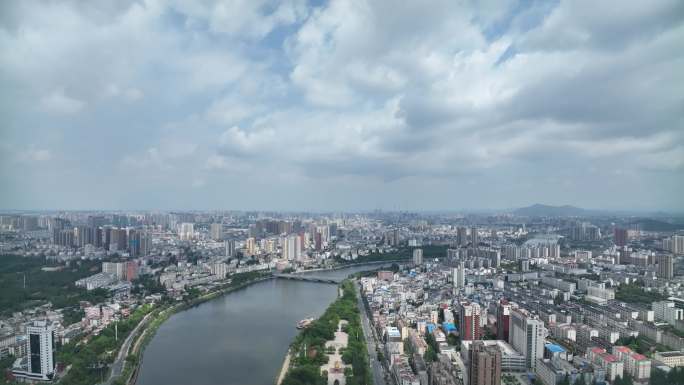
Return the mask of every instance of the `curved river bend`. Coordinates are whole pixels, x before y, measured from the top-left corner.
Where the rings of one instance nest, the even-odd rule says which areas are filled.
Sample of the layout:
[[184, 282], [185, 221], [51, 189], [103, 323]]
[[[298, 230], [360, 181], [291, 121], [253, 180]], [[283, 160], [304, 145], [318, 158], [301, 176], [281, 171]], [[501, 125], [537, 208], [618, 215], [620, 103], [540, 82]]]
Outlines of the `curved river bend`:
[[[171, 316], [158, 330], [155, 336], [146, 348], [136, 385], [273, 385], [279, 372], [289, 345], [299, 331], [295, 327], [297, 321], [308, 316], [319, 316], [337, 296], [336, 285], [277, 279], [272, 279], [249, 286]], [[322, 277], [343, 278], [354, 272], [379, 268], [375, 266], [358, 266], [332, 271], [313, 272], [308, 274]]]

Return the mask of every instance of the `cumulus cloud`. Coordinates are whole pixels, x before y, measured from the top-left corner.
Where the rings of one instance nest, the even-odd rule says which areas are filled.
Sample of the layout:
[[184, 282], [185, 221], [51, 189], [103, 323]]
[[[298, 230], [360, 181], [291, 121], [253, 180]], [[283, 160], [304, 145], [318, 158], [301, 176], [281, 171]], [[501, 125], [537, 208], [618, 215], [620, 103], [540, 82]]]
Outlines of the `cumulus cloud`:
[[46, 111], [53, 113], [69, 115], [80, 112], [85, 107], [85, 102], [69, 96], [65, 94], [64, 90], [60, 88], [53, 91], [41, 99], [41, 104]]
[[[440, 0], [425, 4], [378, 0], [329, 1], [314, 5], [302, 0], [274, 1], [144, 1], [82, 4], [71, 2], [36, 4], [12, 0], [0, 4], [0, 50], [14, 54], [0, 57], [0, 80], [7, 85], [0, 94], [0, 113], [10, 118], [3, 131], [15, 143], [32, 143], [60, 154], [60, 161], [42, 162], [41, 169], [76, 170], [84, 183], [109, 170], [111, 184], [121, 183], [120, 178], [154, 178], [171, 202], [183, 203], [181, 191], [231, 190], [238, 206], [246, 193], [255, 205], [272, 197], [265, 186], [274, 179], [286, 193], [274, 208], [289, 208], [287, 198], [323, 203], [315, 194], [333, 195], [337, 188], [369, 192], [368, 205], [420, 203], [435, 208], [463, 207], [453, 201], [467, 201], [479, 207], [526, 204], [541, 197], [534, 187], [545, 181], [546, 202], [661, 207], [682, 207], [675, 191], [684, 187], [683, 51], [684, 6], [677, 0], [660, 0], [644, 3], [565, 1], [543, 3], [511, 1], [457, 2]], [[346, 193], [337, 197], [342, 207], [357, 208], [361, 202]], [[583, 202], [574, 202], [587, 185], [601, 189]], [[49, 152], [25, 155], [25, 159], [52, 160]], [[618, 188], [622, 183], [652, 185], [653, 189]], [[481, 191], [502, 184], [505, 197]], [[13, 171], [2, 167], [3, 176], [20, 183]], [[224, 207], [217, 197], [202, 201]], [[625, 197], [616, 202], [613, 187]], [[137, 170], [132, 176], [121, 170]]]
[[300, 21], [305, 18], [308, 12], [308, 8], [305, 1], [299, 0], [274, 1], [270, 0], [239, 0], [237, 1], [208, 1], [204, 2], [182, 1], [176, 1], [170, 6], [177, 12], [181, 13], [186, 19], [185, 25], [191, 28], [208, 28], [213, 34], [224, 34], [234, 38], [251, 40], [263, 38], [276, 28], [291, 25]]

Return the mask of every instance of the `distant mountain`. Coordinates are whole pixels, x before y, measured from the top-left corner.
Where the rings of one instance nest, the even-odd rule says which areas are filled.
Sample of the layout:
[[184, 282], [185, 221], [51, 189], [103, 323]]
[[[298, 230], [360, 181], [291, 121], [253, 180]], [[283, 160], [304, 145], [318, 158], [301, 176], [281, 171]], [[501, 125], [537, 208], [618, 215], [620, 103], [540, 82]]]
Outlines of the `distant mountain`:
[[539, 204], [534, 204], [534, 205], [514, 210], [513, 213], [518, 216], [539, 217], [548, 216], [548, 217], [559, 216], [585, 216], [588, 214], [588, 210], [568, 205], [560, 206], [555, 206]]

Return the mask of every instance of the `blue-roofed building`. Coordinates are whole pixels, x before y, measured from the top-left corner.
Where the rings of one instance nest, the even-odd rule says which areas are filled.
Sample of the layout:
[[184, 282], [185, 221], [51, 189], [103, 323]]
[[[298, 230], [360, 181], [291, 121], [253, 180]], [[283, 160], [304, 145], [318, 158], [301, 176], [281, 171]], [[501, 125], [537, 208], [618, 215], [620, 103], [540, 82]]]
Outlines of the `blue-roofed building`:
[[431, 335], [436, 327], [436, 325], [432, 323], [429, 323], [426, 325], [427, 331]]
[[457, 329], [454, 323], [444, 323], [443, 322], [442, 327], [446, 333], [457, 332]]
[[562, 359], [567, 359], [567, 350], [561, 346], [557, 344], [550, 343], [546, 343], [545, 348], [544, 357], [550, 359], [555, 357], [559, 357]]
[[546, 343], [548, 344], [545, 344], [546, 349], [548, 350], [552, 353], [561, 353], [567, 351], [561, 346], [556, 344], [550, 343]]

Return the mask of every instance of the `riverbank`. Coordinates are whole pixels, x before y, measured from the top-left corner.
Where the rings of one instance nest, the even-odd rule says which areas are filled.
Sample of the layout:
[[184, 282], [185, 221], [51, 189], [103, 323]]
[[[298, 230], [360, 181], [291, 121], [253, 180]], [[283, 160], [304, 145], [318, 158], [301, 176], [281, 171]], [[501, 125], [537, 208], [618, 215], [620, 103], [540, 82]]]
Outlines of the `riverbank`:
[[289, 369], [291, 358], [292, 351], [289, 348], [288, 350], [276, 381], [276, 385], [280, 385], [285, 377]]
[[[278, 384], [286, 385], [300, 383], [327, 384], [329, 375], [348, 379], [347, 385], [372, 383], [371, 377], [366, 342], [360, 319], [360, 310], [357, 304], [357, 296], [352, 281], [346, 280], [340, 286], [341, 294], [326, 310], [323, 315], [316, 320], [307, 328], [298, 334], [291, 346], [286, 359], [288, 371], [282, 380], [278, 379]], [[330, 341], [336, 341], [340, 338], [337, 334], [344, 334], [344, 344], [346, 348], [342, 353], [338, 348], [331, 346]], [[328, 373], [324, 368], [334, 368], [334, 372]], [[335, 357], [342, 362], [330, 363]], [[344, 373], [337, 373], [340, 369]]]
[[145, 348], [155, 335], [160, 326], [173, 315], [229, 293], [246, 288], [251, 285], [275, 278], [269, 272], [268, 275], [262, 276], [234, 285], [228, 284], [224, 287], [215, 291], [175, 304], [165, 308], [157, 309], [158, 313], [140, 333], [133, 344], [132, 348], [127, 354], [121, 376], [113, 382], [113, 385], [135, 385], [143, 360]]
[[[322, 314], [335, 299], [336, 285], [320, 285], [320, 290], [314, 287], [303, 289], [312, 284], [294, 283], [288, 280], [271, 280], [271, 275], [220, 290], [216, 290], [185, 302], [167, 306], [165, 311], [155, 316], [140, 335], [131, 349], [131, 359], [126, 364], [128, 383], [145, 385], [161, 383], [180, 384], [189, 382], [192, 378], [187, 370], [168, 370], [164, 367], [170, 363], [174, 368], [185, 367], [188, 361], [178, 362], [172, 357], [165, 357], [166, 352], [190, 346], [203, 339], [202, 347], [211, 346], [229, 357], [241, 357], [245, 354], [252, 356], [257, 351], [259, 356], [266, 357], [272, 362], [264, 373], [259, 374], [260, 383], [273, 383], [279, 378], [285, 378], [279, 372], [287, 372], [290, 362], [285, 362], [287, 347], [298, 334], [292, 334], [296, 321], [307, 315]], [[177, 328], [180, 323], [186, 328], [199, 326], [205, 330], [219, 330], [221, 316], [228, 317], [237, 330], [253, 323], [247, 315], [252, 314], [258, 317], [267, 317], [262, 311], [252, 308], [257, 302], [280, 313], [284, 318], [269, 328], [282, 350], [274, 351], [272, 342], [264, 341], [263, 335], [250, 331], [224, 334], [207, 339], [206, 334], [199, 334], [191, 339], [175, 334], [168, 335], [166, 328], [161, 328], [172, 315], [180, 314], [171, 321], [171, 328]], [[221, 363], [208, 367], [207, 362], [214, 362], [216, 357], [199, 355], [188, 360], [199, 359], [204, 366], [201, 376], [205, 383], [221, 382], [233, 384], [243, 383], [248, 378], [253, 381], [251, 365], [262, 367], [260, 363], [248, 361], [237, 365], [228, 364], [224, 368], [234, 374], [225, 377], [221, 371]], [[387, 261], [337, 266], [329, 272], [320, 272], [317, 274], [342, 278], [361, 270], [375, 269]], [[245, 290], [243, 294], [223, 295], [249, 286], [258, 286], [258, 296], [254, 298], [252, 289]], [[216, 304], [201, 308], [196, 305], [223, 297]], [[201, 319], [187, 320], [198, 312], [204, 314]], [[217, 343], [216, 341], [227, 337], [230, 343]], [[232, 303], [229, 307], [220, 306], [224, 301]], [[255, 285], [257, 282], [270, 281], [264, 285]], [[304, 301], [306, 305], [298, 303], [297, 297]], [[157, 334], [164, 335], [164, 339], [158, 340]], [[180, 346], [173, 346], [178, 339]], [[288, 298], [279, 298], [285, 294]], [[237, 349], [235, 344], [243, 346]], [[236, 374], [243, 371], [244, 375]], [[284, 303], [287, 309], [282, 308]], [[164, 346], [160, 351], [159, 346]]]

